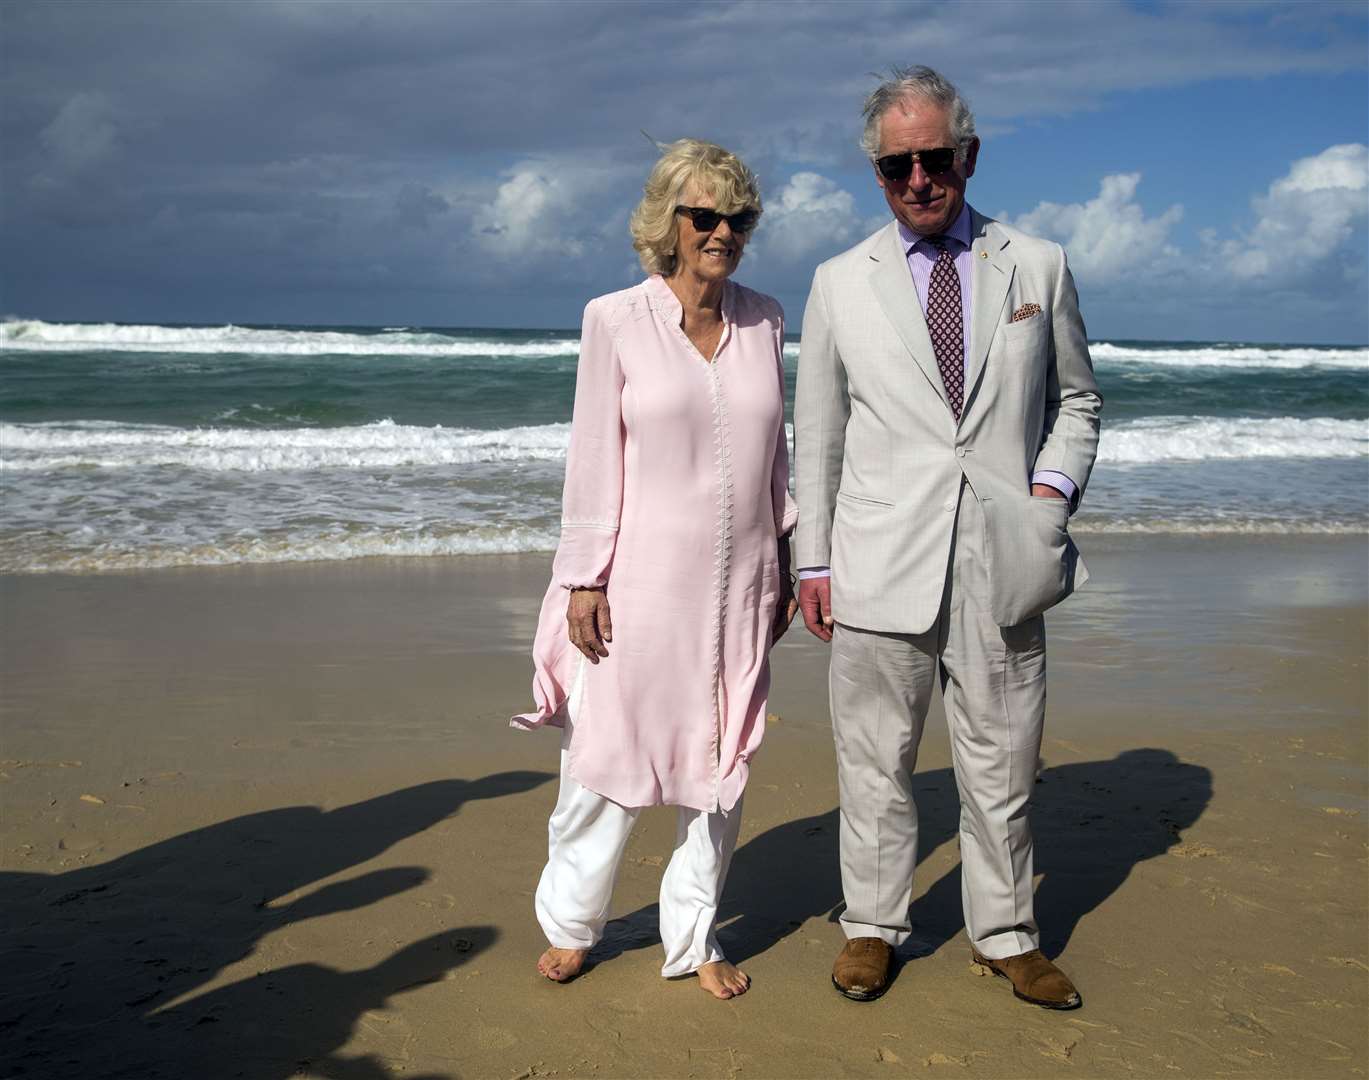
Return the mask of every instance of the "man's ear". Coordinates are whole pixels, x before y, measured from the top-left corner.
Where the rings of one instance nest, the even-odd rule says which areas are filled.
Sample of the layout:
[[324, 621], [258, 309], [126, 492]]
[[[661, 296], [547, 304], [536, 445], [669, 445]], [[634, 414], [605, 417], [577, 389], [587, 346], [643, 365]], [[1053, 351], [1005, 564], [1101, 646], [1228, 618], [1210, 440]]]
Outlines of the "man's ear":
[[976, 135], [971, 141], [966, 150], [965, 157], [965, 174], [966, 178], [973, 176], [975, 169], [980, 142], [979, 138]]

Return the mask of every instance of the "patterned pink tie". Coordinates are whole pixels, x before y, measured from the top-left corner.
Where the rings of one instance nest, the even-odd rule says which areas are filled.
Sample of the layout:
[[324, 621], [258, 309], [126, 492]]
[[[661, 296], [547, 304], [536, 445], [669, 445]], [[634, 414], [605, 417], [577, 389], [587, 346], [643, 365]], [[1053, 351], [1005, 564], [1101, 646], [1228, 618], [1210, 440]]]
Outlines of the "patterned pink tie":
[[949, 251], [944, 237], [932, 236], [927, 238], [939, 251], [930, 275], [927, 306], [927, 325], [951, 410], [957, 422], [961, 416], [964, 388], [964, 356], [961, 288], [954, 257]]

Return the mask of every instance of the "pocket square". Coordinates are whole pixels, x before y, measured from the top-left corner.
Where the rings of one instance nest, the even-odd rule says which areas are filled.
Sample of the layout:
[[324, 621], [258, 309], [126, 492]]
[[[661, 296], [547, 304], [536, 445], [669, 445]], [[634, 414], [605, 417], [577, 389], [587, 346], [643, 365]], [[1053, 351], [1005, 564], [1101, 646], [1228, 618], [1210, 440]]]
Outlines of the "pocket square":
[[1017, 309], [1012, 315], [1011, 320], [1014, 323], [1028, 319], [1040, 313], [1042, 309], [1038, 304], [1032, 303], [1026, 303]]

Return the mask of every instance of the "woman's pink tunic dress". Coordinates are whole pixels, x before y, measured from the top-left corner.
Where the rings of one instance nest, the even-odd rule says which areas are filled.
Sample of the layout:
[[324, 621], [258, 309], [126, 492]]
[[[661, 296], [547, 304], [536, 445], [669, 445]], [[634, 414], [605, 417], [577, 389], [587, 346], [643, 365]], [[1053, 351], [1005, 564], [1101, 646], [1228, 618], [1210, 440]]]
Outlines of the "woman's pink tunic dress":
[[[561, 537], [534, 644], [534, 711], [513, 718], [514, 727], [564, 724], [566, 699], [582, 664], [585, 677], [568, 755], [569, 772], [581, 785], [624, 806], [677, 805], [710, 812], [735, 806], [747, 781], [748, 763], [764, 735], [771, 623], [779, 592], [776, 538], [792, 528], [798, 513], [787, 491], [788, 459], [783, 411], [782, 312], [776, 300], [727, 281], [722, 301], [723, 333], [712, 363], [701, 356], [681, 329], [682, 307], [663, 278], [655, 275], [635, 287], [594, 299], [585, 309], [564, 494]], [[614, 630], [608, 658], [593, 666], [567, 640], [566, 612], [570, 587], [605, 585]]]

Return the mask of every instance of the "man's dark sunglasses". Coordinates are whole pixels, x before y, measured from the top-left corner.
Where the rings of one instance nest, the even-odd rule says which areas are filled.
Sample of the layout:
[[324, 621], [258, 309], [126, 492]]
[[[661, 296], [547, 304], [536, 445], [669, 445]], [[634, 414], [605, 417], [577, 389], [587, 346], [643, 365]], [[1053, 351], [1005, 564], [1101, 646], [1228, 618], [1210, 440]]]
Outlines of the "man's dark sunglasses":
[[732, 232], [742, 234], [751, 232], [759, 220], [759, 211], [749, 208], [730, 214], [724, 215], [711, 208], [677, 205], [675, 209], [676, 214], [684, 214], [689, 216], [695, 229], [701, 232], [710, 233], [714, 231], [721, 220], [726, 220]]
[[953, 168], [956, 152], [955, 147], [943, 147], [914, 151], [907, 151], [878, 158], [876, 164], [882, 176], [888, 181], [899, 182], [907, 179], [913, 171], [913, 161], [917, 160], [928, 175], [944, 174]]

